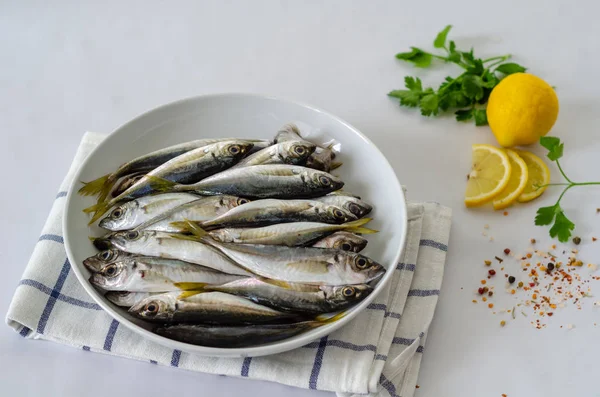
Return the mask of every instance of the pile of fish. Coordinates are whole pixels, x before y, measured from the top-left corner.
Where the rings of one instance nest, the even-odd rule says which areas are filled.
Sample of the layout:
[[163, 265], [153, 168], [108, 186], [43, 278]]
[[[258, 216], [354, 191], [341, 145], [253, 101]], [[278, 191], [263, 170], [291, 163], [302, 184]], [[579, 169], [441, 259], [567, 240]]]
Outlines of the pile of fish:
[[239, 139], [204, 139], [172, 146], [131, 160], [112, 173], [85, 184], [78, 193], [98, 196], [97, 204], [83, 211], [93, 214], [90, 224], [97, 222], [108, 234], [93, 239], [94, 245], [102, 251], [83, 262], [91, 273], [90, 282], [114, 304], [128, 310], [131, 315], [153, 324], [153, 332], [175, 340], [212, 347], [244, 347], [277, 341], [339, 319], [347, 309], [369, 295], [386, 270], [373, 260], [359, 253], [368, 243], [362, 235], [376, 232], [363, 226], [372, 219], [365, 217], [373, 208], [358, 197], [340, 190], [345, 183], [328, 172], [340, 165], [333, 162], [336, 153], [329, 147], [322, 147], [303, 139], [295, 125], [287, 123], [276, 135], [274, 141]]

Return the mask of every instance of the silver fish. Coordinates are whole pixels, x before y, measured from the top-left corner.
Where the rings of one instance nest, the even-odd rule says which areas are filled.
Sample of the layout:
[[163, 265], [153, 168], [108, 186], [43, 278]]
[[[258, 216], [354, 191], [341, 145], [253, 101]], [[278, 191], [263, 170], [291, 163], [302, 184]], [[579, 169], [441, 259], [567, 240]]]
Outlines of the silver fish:
[[359, 199], [352, 196], [340, 195], [327, 195], [322, 197], [316, 198], [315, 200], [332, 205], [340, 207], [350, 212], [359, 218], [361, 218], [366, 215], [372, 211], [373, 207], [367, 203]]
[[122, 204], [114, 208], [111, 213], [100, 221], [99, 226], [107, 230], [116, 231], [132, 229], [159, 216], [163, 213], [191, 202], [201, 199], [199, 196], [187, 193], [168, 193], [149, 196], [145, 196]]
[[211, 196], [201, 198], [193, 202], [188, 203], [169, 211], [165, 212], [159, 216], [152, 219], [138, 226], [142, 229], [169, 232], [178, 232], [179, 229], [171, 224], [179, 221], [190, 220], [196, 222], [202, 222], [209, 221], [218, 217], [239, 206], [250, 202], [248, 199], [225, 195]]
[[293, 321], [302, 318], [296, 314], [280, 312], [265, 306], [262, 306], [243, 298], [219, 292], [204, 292], [200, 293], [192, 291], [182, 293], [174, 292], [151, 296], [137, 303], [129, 309], [129, 313], [137, 317], [148, 321], [164, 323], [207, 323], [228, 325]]
[[243, 277], [223, 273], [198, 265], [170, 259], [160, 258], [131, 257], [105, 265], [99, 272], [93, 273], [89, 280], [93, 285], [109, 291], [155, 292], [180, 291], [185, 283], [206, 284], [221, 284], [236, 280]]
[[282, 164], [303, 165], [311, 154], [315, 151], [317, 145], [304, 141], [293, 141], [289, 142], [285, 142], [273, 145], [243, 159], [231, 168], [237, 168], [256, 165], [275, 164]]
[[145, 292], [116, 291], [107, 291], [104, 296], [112, 303], [118, 306], [125, 307], [129, 308], [138, 302], [152, 295], [154, 295], [157, 293]]
[[220, 285], [209, 285], [205, 286], [205, 291], [216, 291], [244, 297], [262, 305], [268, 306], [281, 311], [288, 311], [309, 314], [316, 314], [332, 312], [343, 310], [360, 301], [370, 294], [373, 288], [365, 284], [342, 286], [319, 286], [300, 284], [287, 284], [284, 288], [255, 278], [245, 278]]
[[[307, 167], [323, 171], [328, 172], [335, 168], [339, 167], [340, 164], [333, 167], [333, 160], [337, 154], [329, 147], [317, 146], [315, 150], [308, 159], [306, 163]], [[276, 135], [274, 142], [277, 144], [284, 142], [297, 141], [309, 142], [302, 138], [298, 127], [294, 124], [290, 123], [283, 126]]]
[[175, 259], [204, 266], [229, 274], [248, 276], [252, 276], [252, 273], [242, 268], [236, 263], [220, 252], [219, 250], [199, 242], [175, 238], [171, 234], [162, 232], [143, 230], [141, 231], [133, 230], [131, 231], [117, 232], [110, 237], [111, 243], [117, 248], [123, 251], [139, 255], [152, 256], [171, 259]]
[[235, 348], [240, 348], [275, 342], [286, 339], [305, 331], [316, 328], [325, 324], [325, 323], [317, 321], [305, 321], [291, 324], [268, 324], [241, 326], [234, 326], [196, 325], [185, 324], [169, 325], [157, 328], [155, 332], [159, 335], [182, 342], [210, 347]]
[[102, 251], [95, 255], [87, 258], [83, 261], [83, 265], [91, 272], [95, 272], [99, 271], [107, 264], [121, 260], [132, 256], [130, 255], [132, 254], [121, 251], [117, 249], [109, 249]]
[[[145, 173], [149, 172], [170, 160], [192, 150], [222, 141], [239, 140], [238, 138], [223, 138], [221, 139], [206, 139], [196, 140], [175, 145], [152, 152], [134, 159], [122, 165], [114, 172], [103, 176], [87, 183], [79, 190], [80, 194], [88, 196], [96, 195], [100, 195], [99, 201], [103, 201], [117, 180], [122, 177], [136, 173]], [[260, 150], [269, 146], [271, 142], [267, 140], [250, 140], [246, 139], [254, 144], [249, 153]]]
[[[366, 234], [376, 232], [362, 226], [370, 221], [370, 218], [363, 218], [363, 219], [338, 225], [332, 225], [324, 223], [312, 222], [304, 222], [282, 223], [263, 227], [251, 228], [226, 228], [210, 231], [209, 235], [214, 239], [221, 242], [230, 243], [257, 244], [273, 245], [298, 246], [310, 245], [315, 242], [337, 231], [343, 230]], [[343, 249], [342, 247], [335, 246], [330, 248]], [[344, 249], [349, 251], [352, 249]]]
[[354, 215], [338, 207], [329, 205], [312, 200], [289, 200], [265, 199], [263, 200], [253, 201], [232, 209], [226, 213], [211, 220], [199, 223], [204, 228], [229, 227], [246, 227], [268, 225], [276, 223], [299, 222], [305, 221], [310, 222], [319, 222], [333, 224], [339, 224], [357, 219]]
[[336, 232], [318, 241], [311, 246], [321, 248], [340, 249], [345, 251], [360, 252], [366, 247], [368, 241], [362, 237], [352, 233], [344, 231]]
[[307, 198], [318, 197], [341, 188], [344, 184], [339, 178], [324, 172], [300, 166], [286, 165], [258, 165], [227, 170], [207, 178], [195, 184], [178, 184], [159, 178], [154, 178], [153, 187], [161, 191], [184, 192], [194, 192], [201, 195], [210, 195], [227, 194], [254, 199], [269, 198], [280, 198], [284, 199], [295, 198]]
[[155, 192], [152, 182], [152, 178], [157, 178], [167, 180], [173, 183], [194, 183], [230, 167], [242, 158], [253, 145], [247, 141], [238, 140], [236, 141], [227, 141], [216, 143], [192, 150], [172, 159], [151, 171], [136, 183], [120, 195], [109, 200], [84, 209], [85, 213], [96, 212], [89, 223], [92, 224], [98, 219], [111, 207], [121, 201], [138, 198]]
[[308, 247], [290, 247], [271, 245], [263, 245], [220, 243], [209, 237], [207, 233], [201, 229], [190, 225], [190, 229], [198, 239], [216, 248], [246, 269], [262, 277], [289, 282], [322, 285], [335, 285], [362, 284], [381, 277], [385, 272], [385, 268], [371, 259], [359, 254], [340, 250]]

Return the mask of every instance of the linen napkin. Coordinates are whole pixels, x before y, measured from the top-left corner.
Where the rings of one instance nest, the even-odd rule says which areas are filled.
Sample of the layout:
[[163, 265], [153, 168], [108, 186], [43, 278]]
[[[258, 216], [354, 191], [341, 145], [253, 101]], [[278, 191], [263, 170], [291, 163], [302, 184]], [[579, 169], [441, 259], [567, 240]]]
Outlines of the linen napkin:
[[363, 395], [411, 397], [414, 393], [428, 328], [433, 317], [442, 281], [451, 221], [451, 210], [436, 203], [410, 203], [406, 249], [401, 262], [397, 264], [393, 279], [372, 304], [343, 328], [293, 351], [264, 357], [229, 358], [205, 357], [171, 349], [145, 339], [121, 325], [92, 301], [74, 275], [64, 249], [61, 226], [66, 192], [73, 178], [74, 173], [91, 150], [105, 138], [103, 134], [85, 133], [70, 170], [62, 184], [42, 233], [15, 293], [6, 318], [7, 324], [25, 338], [48, 340], [92, 351], [121, 356], [202, 372], [272, 381], [303, 388], [336, 392], [341, 396]]

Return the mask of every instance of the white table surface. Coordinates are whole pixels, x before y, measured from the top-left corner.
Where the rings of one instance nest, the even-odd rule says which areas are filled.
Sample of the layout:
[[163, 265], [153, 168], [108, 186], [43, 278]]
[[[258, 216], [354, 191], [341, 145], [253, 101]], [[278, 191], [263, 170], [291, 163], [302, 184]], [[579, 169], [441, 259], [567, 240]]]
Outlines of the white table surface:
[[[472, 143], [495, 143], [488, 128], [458, 123], [450, 118], [429, 119], [399, 107], [385, 96], [390, 89], [401, 88], [404, 75], [417, 74], [436, 85], [446, 72], [457, 73], [450, 65], [420, 72], [395, 60], [394, 54], [413, 45], [429, 48], [436, 33], [449, 22], [456, 26], [451, 35], [460, 47], [474, 46], [481, 57], [511, 53], [531, 71], [556, 86], [562, 109], [553, 133], [566, 141], [564, 168], [576, 180], [598, 178], [600, 166], [600, 95], [597, 2], [535, 1], [308, 1], [72, 2], [71, 0], [2, 2], [0, 19], [0, 168], [3, 179], [0, 200], [0, 261], [3, 271], [0, 280], [0, 297], [4, 313], [31, 253], [55, 195], [84, 131], [109, 132], [149, 108], [189, 96], [222, 92], [266, 93], [313, 104], [340, 116], [368, 135], [390, 160], [412, 200], [434, 200], [454, 208], [454, 220], [444, 283], [426, 347], [417, 396], [595, 396], [600, 352], [598, 339], [600, 312], [588, 303], [583, 311], [564, 310], [543, 330], [536, 330], [524, 318], [500, 329], [497, 318], [481, 305], [472, 305], [473, 291], [482, 275], [481, 262], [506, 248], [524, 249], [532, 236], [548, 247], [547, 230], [532, 225], [536, 207], [553, 203], [559, 192], [550, 190], [537, 202], [511, 209], [507, 218], [488, 209], [473, 211], [464, 209], [462, 199]], [[0, 383], [3, 395], [112, 396], [149, 395], [231, 395], [300, 396], [325, 394], [268, 383], [199, 374], [69, 348], [52, 343], [24, 340], [6, 326], [0, 328]], [[585, 238], [600, 233], [595, 207], [600, 207], [600, 189], [571, 189], [562, 205], [578, 225], [577, 233]], [[581, 253], [590, 261], [600, 259], [600, 244], [582, 244]], [[494, 243], [482, 238], [483, 224], [490, 224]], [[573, 331], [558, 327], [568, 323], [577, 325]]]

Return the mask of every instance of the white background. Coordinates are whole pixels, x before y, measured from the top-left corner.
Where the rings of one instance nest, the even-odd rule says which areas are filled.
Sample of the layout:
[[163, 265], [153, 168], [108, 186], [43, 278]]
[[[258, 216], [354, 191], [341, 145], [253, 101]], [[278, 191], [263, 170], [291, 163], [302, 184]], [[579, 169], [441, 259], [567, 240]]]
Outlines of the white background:
[[[414, 45], [430, 48], [435, 34], [449, 22], [455, 26], [451, 34], [461, 48], [473, 46], [481, 57], [508, 54], [556, 87], [561, 106], [559, 119], [552, 132], [566, 141], [564, 167], [574, 180], [592, 180], [600, 176], [600, 93], [597, 9], [595, 1], [398, 1], [118, 1], [86, 2], [58, 1], [0, 1], [0, 168], [2, 176], [0, 202], [0, 300], [5, 312], [84, 130], [109, 132], [138, 114], [159, 105], [185, 97], [220, 92], [248, 92], [269, 94], [312, 104], [342, 117], [370, 137], [390, 160], [412, 200], [434, 200], [454, 208], [454, 219], [445, 278], [436, 315], [427, 343], [416, 396], [587, 396], [598, 395], [599, 332], [600, 310], [587, 301], [583, 311], [565, 309], [552, 318], [547, 329], [535, 330], [524, 317], [500, 329], [498, 316], [470, 301], [484, 271], [482, 262], [508, 247], [523, 251], [533, 236], [548, 246], [547, 230], [532, 225], [536, 207], [552, 204], [560, 192], [552, 189], [536, 202], [510, 209], [507, 218], [488, 209], [466, 210], [461, 204], [472, 143], [495, 143], [489, 129], [455, 122], [451, 117], [428, 119], [414, 111], [402, 109], [386, 97], [388, 90], [402, 87], [403, 76], [416, 73], [435, 86], [446, 73], [459, 74], [455, 67], [441, 65], [423, 72], [395, 60], [394, 54]], [[0, 384], [4, 395], [85, 395], [89, 396], [174, 395], [208, 395], [315, 396], [319, 393], [262, 382], [204, 375], [81, 351], [51, 343], [24, 340], [7, 327], [0, 327]], [[575, 188], [568, 193], [562, 205], [577, 225], [576, 233], [585, 239], [580, 252], [589, 261], [600, 260], [600, 243], [589, 243], [590, 235], [599, 235], [600, 188]], [[494, 243], [481, 236], [484, 224], [489, 224]], [[510, 297], [497, 294], [497, 304], [511, 305]], [[576, 325], [572, 330], [558, 328], [569, 323]], [[554, 181], [561, 180], [553, 165]]]

